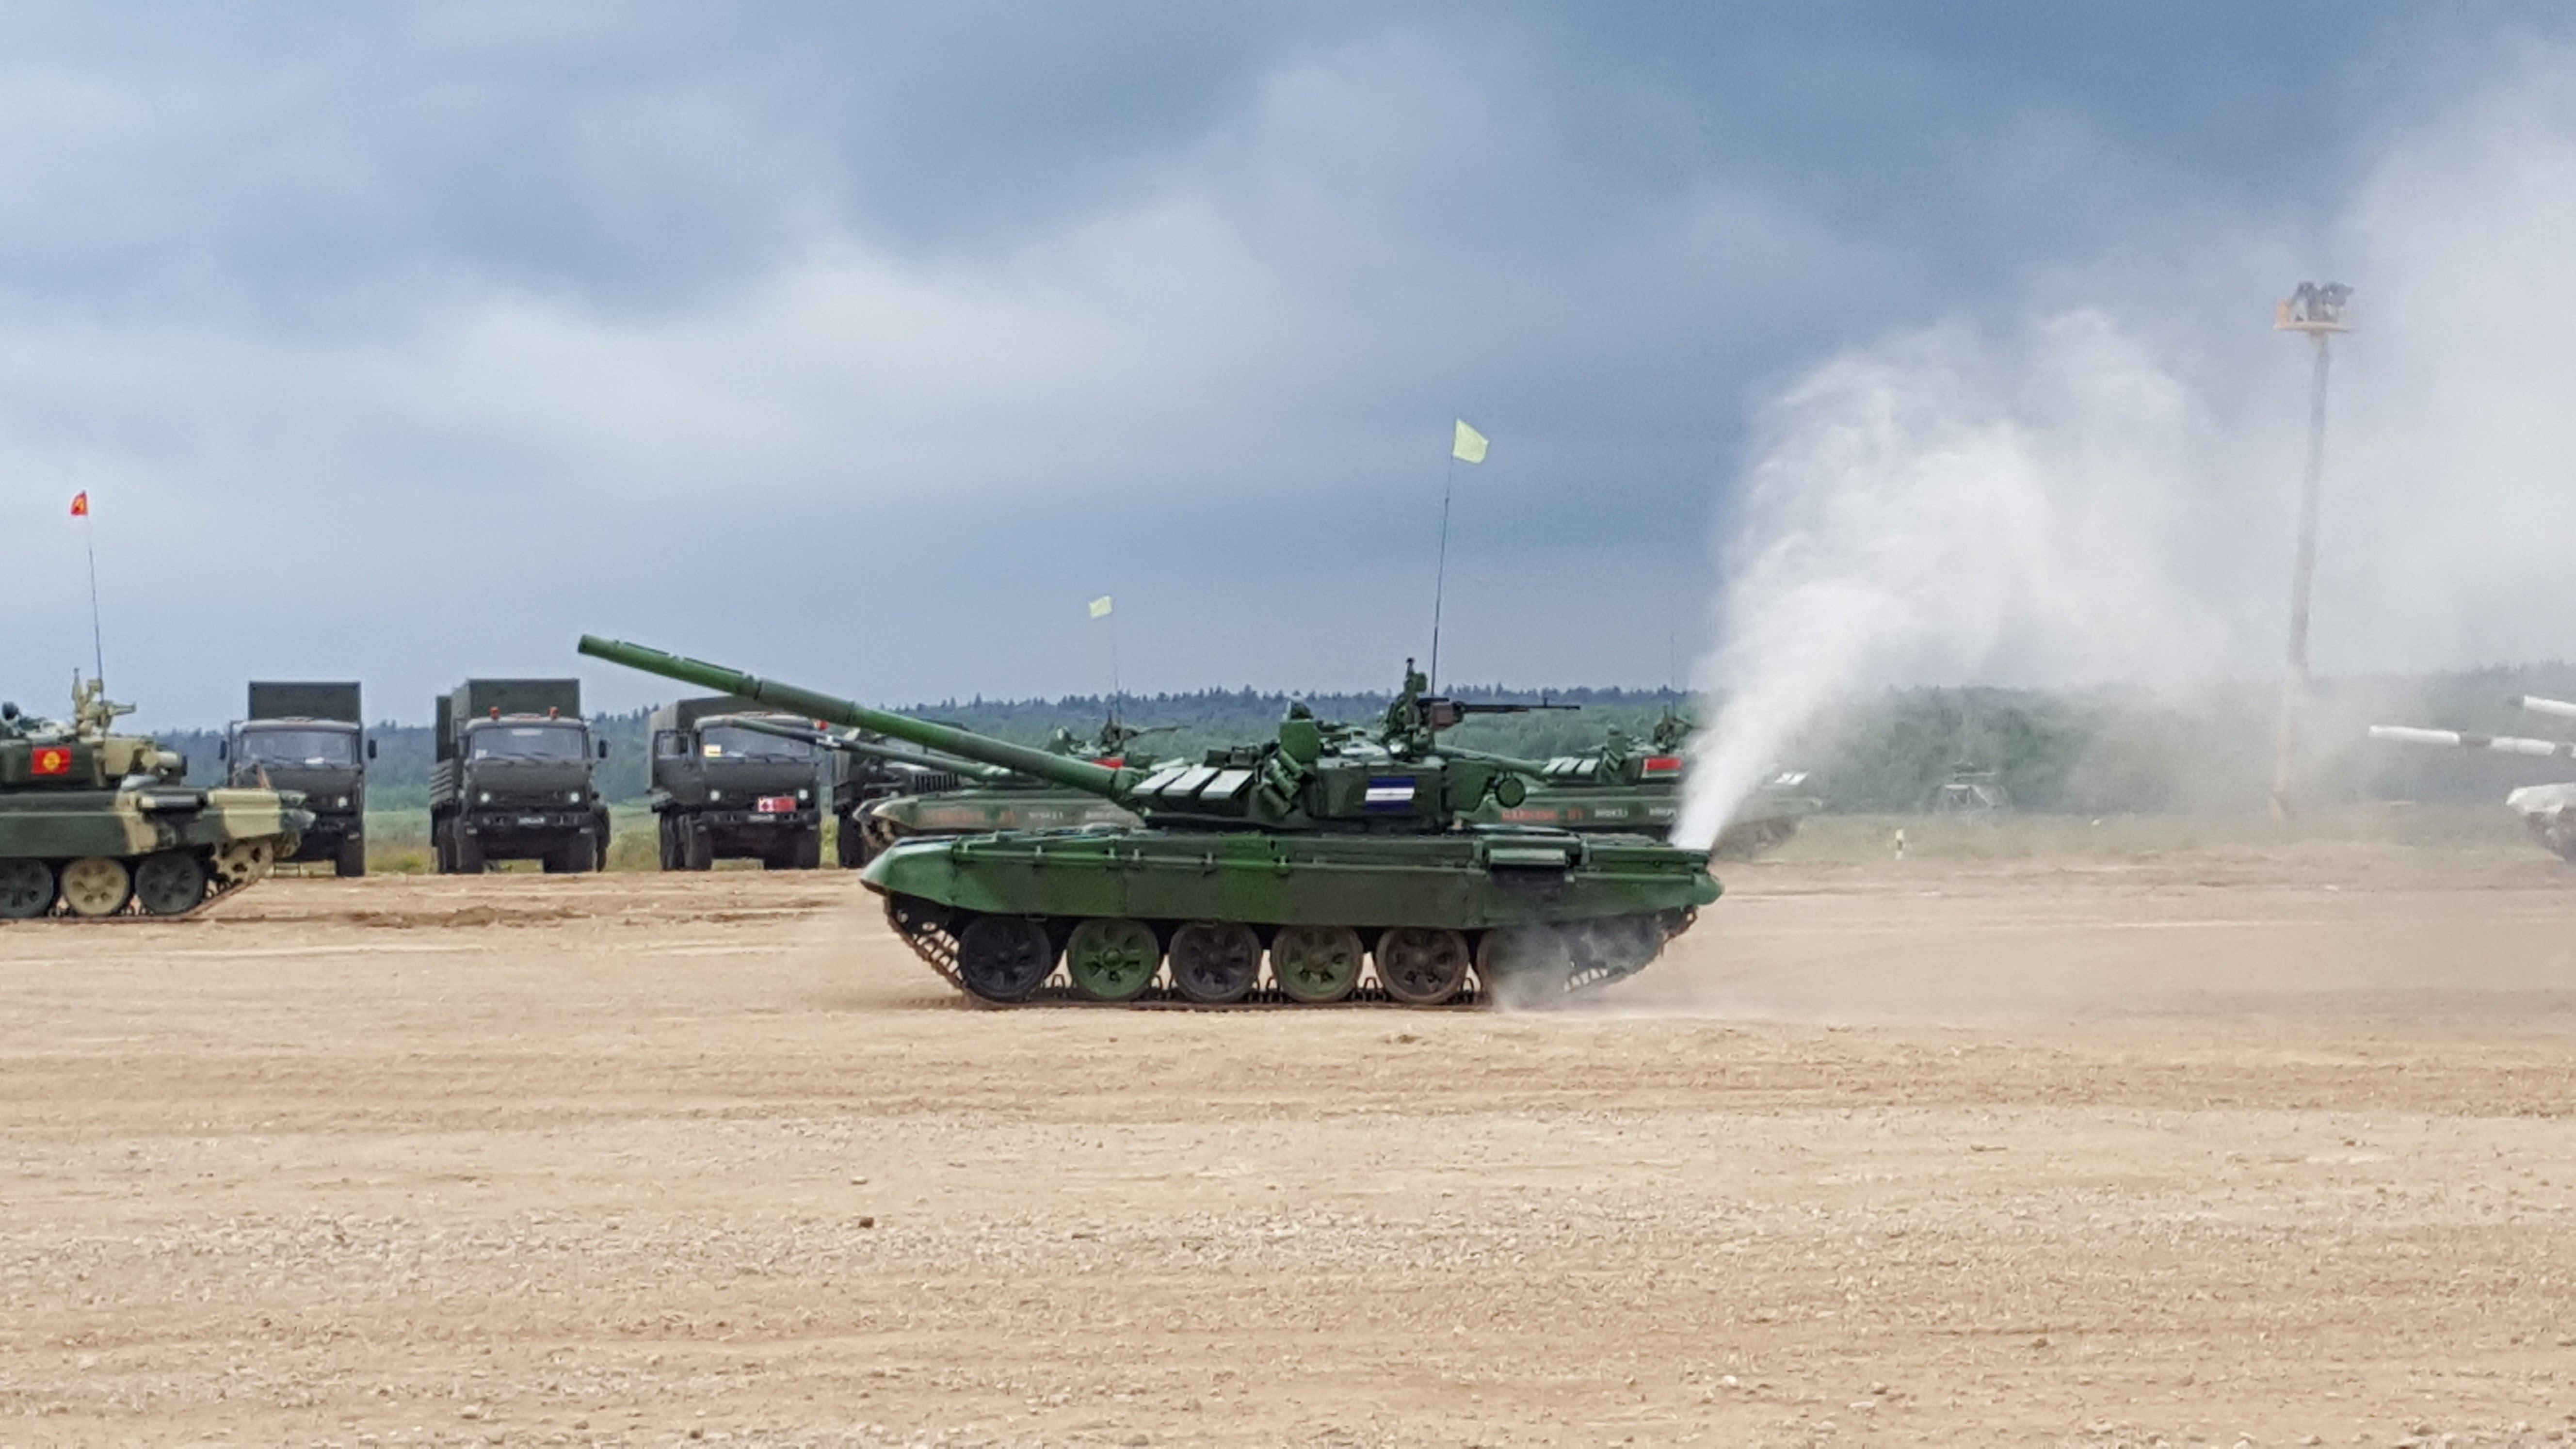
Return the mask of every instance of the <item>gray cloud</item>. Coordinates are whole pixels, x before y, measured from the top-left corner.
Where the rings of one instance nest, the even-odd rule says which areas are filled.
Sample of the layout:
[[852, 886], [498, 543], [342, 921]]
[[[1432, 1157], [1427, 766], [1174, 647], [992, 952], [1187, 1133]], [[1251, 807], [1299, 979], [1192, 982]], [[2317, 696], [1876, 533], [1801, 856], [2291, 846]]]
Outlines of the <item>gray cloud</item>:
[[[1750, 397], [1820, 355], [1910, 321], [2021, 304], [2050, 271], [2194, 217], [2241, 215], [2266, 161], [2340, 155], [2314, 134], [2229, 139], [2203, 116], [2159, 131], [2156, 120], [2251, 91], [2191, 48], [2130, 47], [2171, 96], [2087, 94], [2099, 37], [1927, 28], [1897, 6], [1866, 26], [1811, 10], [1612, 10], [1593, 20], [1516, 8], [578, 7], [12, 13], [0, 58], [0, 500], [0, 563], [32, 619], [0, 644], [0, 678], [37, 697], [88, 652], [81, 561], [60, 500], [93, 489], [113, 680], [161, 720], [222, 715], [249, 673], [362, 673], [384, 712], [416, 717], [431, 690], [469, 671], [568, 669], [574, 632], [623, 632], [885, 698], [1097, 688], [1104, 668], [1079, 602], [1116, 592], [1130, 684], [1369, 685], [1423, 645], [1446, 422], [1464, 412], [1497, 438], [1494, 461], [1461, 477], [1449, 659], [1479, 678], [1659, 682], [1701, 629], [1710, 510], [1724, 510]], [[2391, 42], [2373, 20], [2321, 67], [2309, 109]], [[655, 685], [603, 674], [608, 699], [643, 699]]]

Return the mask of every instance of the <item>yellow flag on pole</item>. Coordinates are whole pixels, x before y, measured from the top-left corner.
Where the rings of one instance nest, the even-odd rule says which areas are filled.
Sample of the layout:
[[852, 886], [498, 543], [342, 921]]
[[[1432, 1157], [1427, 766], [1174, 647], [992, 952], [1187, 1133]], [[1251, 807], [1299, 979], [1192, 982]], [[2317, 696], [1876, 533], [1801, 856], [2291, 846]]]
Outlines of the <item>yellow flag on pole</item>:
[[1112, 596], [1105, 595], [1091, 601], [1089, 605], [1089, 617], [1096, 619], [1109, 616], [1112, 612]]
[[1461, 419], [1456, 421], [1453, 445], [1453, 458], [1471, 463], [1480, 463], [1485, 460], [1488, 448], [1488, 439]]

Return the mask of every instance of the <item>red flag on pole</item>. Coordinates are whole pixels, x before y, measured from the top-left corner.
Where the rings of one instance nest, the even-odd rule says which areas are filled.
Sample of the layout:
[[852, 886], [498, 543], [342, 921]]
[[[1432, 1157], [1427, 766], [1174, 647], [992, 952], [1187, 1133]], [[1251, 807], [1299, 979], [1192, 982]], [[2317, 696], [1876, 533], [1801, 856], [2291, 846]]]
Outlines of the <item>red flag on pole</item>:
[[70, 515], [74, 517], [87, 517], [90, 512], [89, 497], [85, 489], [75, 494], [70, 506]]

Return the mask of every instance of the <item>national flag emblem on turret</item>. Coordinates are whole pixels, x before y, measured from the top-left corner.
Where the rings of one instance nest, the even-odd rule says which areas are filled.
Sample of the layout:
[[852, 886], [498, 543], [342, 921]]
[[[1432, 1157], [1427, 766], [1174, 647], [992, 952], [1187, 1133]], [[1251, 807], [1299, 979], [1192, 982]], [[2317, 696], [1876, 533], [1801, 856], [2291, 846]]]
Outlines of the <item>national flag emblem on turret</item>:
[[90, 515], [89, 496], [85, 489], [75, 494], [70, 506], [70, 515], [74, 517], [85, 517]]
[[30, 773], [35, 776], [60, 776], [70, 774], [72, 765], [72, 751], [68, 746], [47, 745], [34, 748], [31, 754]]

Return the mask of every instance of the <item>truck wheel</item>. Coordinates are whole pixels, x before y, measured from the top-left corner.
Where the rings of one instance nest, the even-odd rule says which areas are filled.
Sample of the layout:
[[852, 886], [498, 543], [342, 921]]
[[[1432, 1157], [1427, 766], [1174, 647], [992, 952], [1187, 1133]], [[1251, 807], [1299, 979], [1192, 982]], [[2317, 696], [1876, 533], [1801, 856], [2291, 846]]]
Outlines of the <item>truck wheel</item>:
[[450, 823], [444, 820], [433, 820], [432, 833], [433, 873], [444, 875], [454, 871], [451, 855], [452, 851]]
[[836, 856], [841, 867], [852, 869], [862, 868], [867, 862], [868, 856], [865, 836], [855, 815], [838, 816]]
[[335, 874], [342, 878], [354, 878], [363, 877], [367, 871], [365, 843], [363, 836], [346, 836], [339, 844], [335, 861]]
[[799, 836], [792, 848], [789, 858], [790, 868], [801, 870], [817, 870], [821, 864], [821, 831], [818, 825], [814, 830]]
[[700, 822], [688, 821], [681, 825], [682, 869], [690, 871], [707, 871], [713, 869], [714, 851], [711, 834]]
[[486, 864], [480, 841], [461, 830], [451, 821], [450, 830], [452, 872], [460, 874], [480, 874], [485, 872]]
[[543, 871], [549, 874], [589, 873], [597, 869], [597, 844], [589, 837], [583, 836], [569, 841], [547, 852], [543, 858]]
[[658, 869], [667, 872], [679, 869], [680, 863], [673, 819], [669, 814], [656, 816], [656, 828], [658, 848]]

